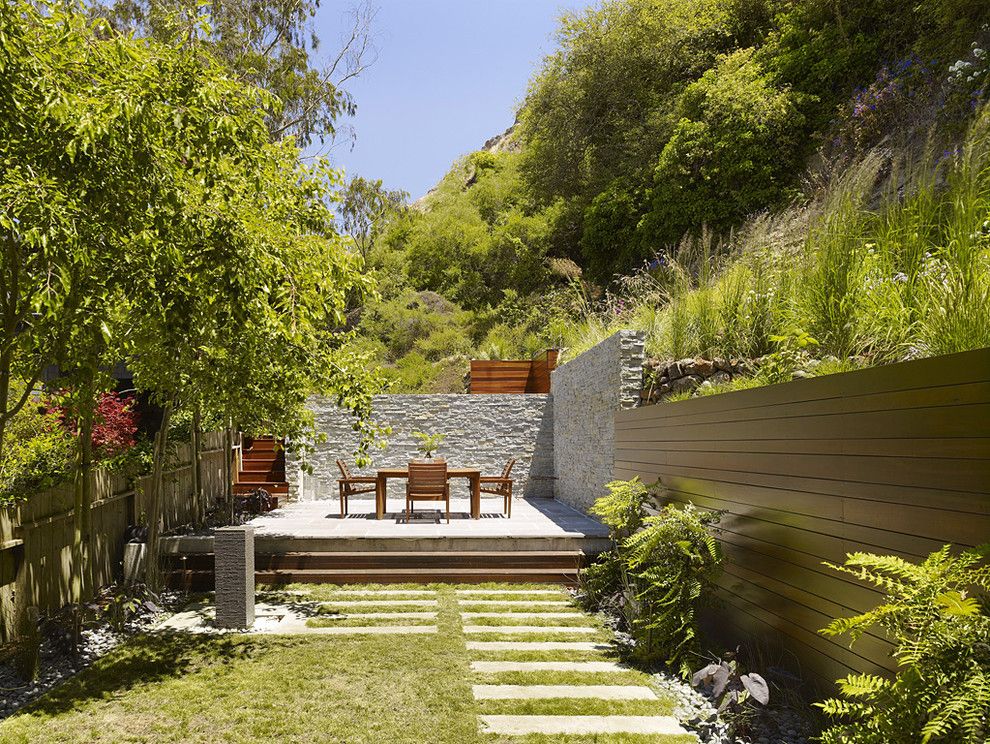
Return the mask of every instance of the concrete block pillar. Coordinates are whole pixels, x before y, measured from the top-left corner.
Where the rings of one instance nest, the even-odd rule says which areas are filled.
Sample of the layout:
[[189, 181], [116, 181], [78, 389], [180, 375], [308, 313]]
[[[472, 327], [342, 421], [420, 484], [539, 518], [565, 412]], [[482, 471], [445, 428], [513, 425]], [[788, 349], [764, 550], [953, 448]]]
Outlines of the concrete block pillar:
[[216, 529], [214, 538], [216, 621], [217, 626], [228, 628], [251, 628], [255, 618], [255, 605], [254, 601], [255, 585], [254, 528], [250, 526], [233, 526]]

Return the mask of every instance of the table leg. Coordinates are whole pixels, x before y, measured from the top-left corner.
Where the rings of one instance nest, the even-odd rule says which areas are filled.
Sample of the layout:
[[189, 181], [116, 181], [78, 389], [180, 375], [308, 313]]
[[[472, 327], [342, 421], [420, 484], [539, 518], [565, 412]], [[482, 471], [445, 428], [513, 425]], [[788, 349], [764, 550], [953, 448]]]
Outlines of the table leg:
[[380, 475], [376, 475], [376, 519], [381, 520], [383, 517], [385, 512], [386, 498], [386, 479]]
[[472, 476], [470, 480], [471, 484], [471, 515], [473, 519], [480, 519], [480, 499], [481, 495], [480, 490], [480, 474]]

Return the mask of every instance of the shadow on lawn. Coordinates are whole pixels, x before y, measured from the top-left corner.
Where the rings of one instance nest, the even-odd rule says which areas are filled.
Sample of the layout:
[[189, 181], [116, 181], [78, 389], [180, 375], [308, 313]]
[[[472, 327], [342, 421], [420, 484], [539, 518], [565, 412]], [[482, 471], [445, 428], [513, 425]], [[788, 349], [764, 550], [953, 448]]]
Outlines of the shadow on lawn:
[[93, 665], [18, 712], [23, 715], [55, 715], [74, 710], [86, 701], [110, 698], [135, 686], [179, 677], [188, 672], [203, 666], [232, 663], [252, 656], [257, 644], [242, 637], [224, 637], [179, 633], [138, 636], [97, 661]]

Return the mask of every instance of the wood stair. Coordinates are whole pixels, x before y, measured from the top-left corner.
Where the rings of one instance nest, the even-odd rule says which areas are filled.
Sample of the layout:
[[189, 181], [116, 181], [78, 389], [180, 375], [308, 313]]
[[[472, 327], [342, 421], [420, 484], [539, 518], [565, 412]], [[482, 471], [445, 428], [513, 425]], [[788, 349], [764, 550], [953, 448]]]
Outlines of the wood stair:
[[[258, 584], [319, 583], [341, 584], [358, 583], [429, 583], [433, 582], [476, 583], [493, 581], [554, 583], [576, 585], [579, 569], [592, 558], [582, 550], [476, 551], [407, 552], [387, 550], [368, 552], [292, 552], [256, 555], [255, 577]], [[166, 574], [170, 587], [196, 591], [213, 590], [214, 553], [189, 553], [167, 556]]]
[[271, 437], [257, 437], [255, 438], [245, 438], [242, 452], [241, 463], [233, 489], [235, 495], [244, 495], [262, 487], [273, 496], [277, 505], [288, 498], [288, 483], [286, 479], [284, 441]]

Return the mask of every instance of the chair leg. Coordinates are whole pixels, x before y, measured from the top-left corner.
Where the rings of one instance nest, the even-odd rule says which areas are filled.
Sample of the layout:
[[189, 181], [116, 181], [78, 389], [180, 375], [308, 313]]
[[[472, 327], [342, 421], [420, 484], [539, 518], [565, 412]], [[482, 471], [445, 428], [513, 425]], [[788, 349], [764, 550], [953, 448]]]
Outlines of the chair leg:
[[448, 525], [450, 522], [450, 501], [449, 490], [446, 496], [446, 521]]
[[506, 508], [506, 514], [507, 518], [511, 518], [512, 494], [511, 485], [505, 496]]

